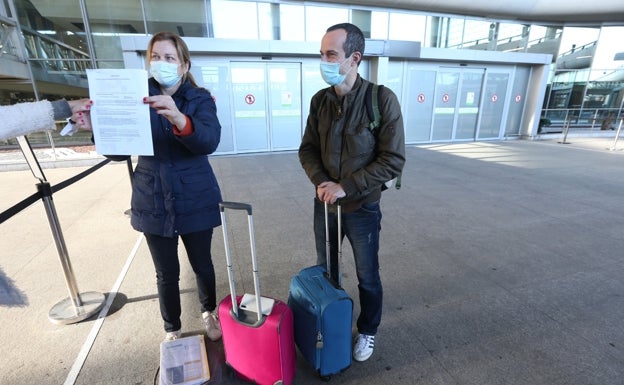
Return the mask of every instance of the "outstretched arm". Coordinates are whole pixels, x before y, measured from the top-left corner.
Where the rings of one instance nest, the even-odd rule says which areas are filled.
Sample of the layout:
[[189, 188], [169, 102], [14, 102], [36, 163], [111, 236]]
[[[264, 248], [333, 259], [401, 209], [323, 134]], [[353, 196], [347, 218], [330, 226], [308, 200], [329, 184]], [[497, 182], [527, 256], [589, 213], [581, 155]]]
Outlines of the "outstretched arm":
[[[86, 114], [91, 104], [90, 99], [81, 99], [70, 102], [63, 100], [52, 102], [45, 100], [34, 102], [27, 102], [6, 106], [0, 106], [0, 120], [3, 124], [0, 128], [0, 140], [26, 135], [33, 132], [51, 130], [55, 129], [55, 120], [60, 120], [70, 117], [78, 119]], [[85, 128], [79, 124], [79, 128]]]

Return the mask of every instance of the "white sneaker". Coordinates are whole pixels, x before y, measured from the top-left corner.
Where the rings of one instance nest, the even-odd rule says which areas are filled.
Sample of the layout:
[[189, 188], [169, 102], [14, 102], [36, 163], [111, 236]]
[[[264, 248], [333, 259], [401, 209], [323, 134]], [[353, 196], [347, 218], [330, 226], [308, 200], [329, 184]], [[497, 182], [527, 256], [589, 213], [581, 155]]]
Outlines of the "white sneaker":
[[211, 312], [203, 312], [202, 315], [203, 322], [209, 339], [212, 341], [216, 341], [220, 339], [222, 335], [222, 333], [220, 325], [216, 311]]
[[166, 341], [170, 341], [175, 340], [181, 337], [181, 329], [176, 331], [171, 332], [167, 332], [164, 339]]
[[375, 336], [368, 335], [362, 334], [358, 334], [356, 338], [353, 350], [353, 358], [357, 361], [365, 361], [372, 355], [374, 347]]

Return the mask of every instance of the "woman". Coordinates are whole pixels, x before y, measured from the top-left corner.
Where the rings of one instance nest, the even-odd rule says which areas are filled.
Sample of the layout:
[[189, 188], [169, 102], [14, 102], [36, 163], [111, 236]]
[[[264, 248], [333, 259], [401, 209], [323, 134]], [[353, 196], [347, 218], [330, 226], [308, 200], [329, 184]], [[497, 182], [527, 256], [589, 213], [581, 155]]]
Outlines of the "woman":
[[68, 101], [63, 99], [51, 102], [45, 100], [34, 102], [26, 102], [5, 106], [0, 106], [0, 120], [2, 124], [0, 127], [0, 140], [4, 140], [15, 137], [26, 135], [32, 132], [51, 130], [56, 128], [55, 121], [65, 119], [71, 117], [72, 122], [79, 128], [87, 128], [87, 124], [85, 120], [85, 114], [92, 105], [92, 101], [88, 99], [83, 99]]
[[154, 156], [140, 156], [133, 175], [131, 207], [131, 223], [134, 229], [144, 233], [155, 266], [160, 307], [167, 341], [181, 337], [178, 241], [181, 237], [196, 278], [203, 321], [209, 338], [216, 342], [221, 336], [221, 331], [217, 317], [215, 273], [211, 257], [211, 244], [213, 229], [221, 224], [218, 204], [221, 200], [221, 192], [207, 156], [215, 151], [219, 143], [221, 127], [216, 114], [216, 106], [209, 92], [197, 86], [190, 72], [191, 65], [188, 47], [177, 34], [162, 32], [153, 36], [147, 48], [147, 58], [149, 71], [152, 76], [149, 80], [149, 97], [144, 98], [144, 102], [150, 104], [150, 120], [153, 138]]

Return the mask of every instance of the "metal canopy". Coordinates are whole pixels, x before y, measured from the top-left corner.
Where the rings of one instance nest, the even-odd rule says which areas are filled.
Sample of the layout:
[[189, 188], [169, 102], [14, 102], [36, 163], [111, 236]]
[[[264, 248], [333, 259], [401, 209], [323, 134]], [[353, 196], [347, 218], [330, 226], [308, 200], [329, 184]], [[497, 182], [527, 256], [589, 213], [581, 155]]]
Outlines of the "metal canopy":
[[[378, 7], [453, 14], [489, 18], [533, 22], [540, 22], [558, 24], [613, 24], [622, 25], [624, 21], [624, 0], [605, 0], [597, 1], [575, 0], [515, 0], [511, 1], [473, 0], [469, 1], [459, 0], [340, 0], [341, 4], [359, 5], [370, 7]], [[322, 3], [336, 3], [335, 1], [321, 0]]]

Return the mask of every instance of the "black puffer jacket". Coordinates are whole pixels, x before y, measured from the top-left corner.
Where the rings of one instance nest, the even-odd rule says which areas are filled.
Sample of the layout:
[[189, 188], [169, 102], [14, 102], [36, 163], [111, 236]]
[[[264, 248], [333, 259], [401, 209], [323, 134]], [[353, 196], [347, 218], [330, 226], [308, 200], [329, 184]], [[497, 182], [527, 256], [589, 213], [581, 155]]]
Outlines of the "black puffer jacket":
[[400, 106], [396, 95], [386, 87], [379, 88], [381, 123], [374, 133], [369, 128], [370, 122], [366, 108], [366, 90], [369, 82], [358, 76], [353, 89], [340, 100], [332, 87], [321, 90], [312, 97], [309, 114], [305, 130], [299, 150], [299, 159], [308, 177], [315, 187], [325, 181], [339, 182], [347, 196], [342, 200], [344, 212], [355, 211], [364, 203], [380, 200], [382, 184], [400, 175], [405, 162], [405, 147], [403, 121]]
[[[150, 121], [152, 132], [154, 151], [154, 156], [139, 156], [137, 165], [132, 177], [131, 224], [136, 231], [169, 237], [200, 231], [219, 226], [221, 222], [218, 204], [221, 200], [221, 192], [215, 175], [209, 161], [208, 155], [215, 151], [220, 141], [221, 128], [216, 112], [216, 106], [210, 93], [206, 89], [193, 87], [187, 79], [172, 96], [179, 110], [192, 120], [193, 133], [187, 136], [174, 136], [172, 125], [165, 117], [158, 115], [154, 109], [150, 107]], [[160, 88], [154, 79], [149, 78], [149, 95], [161, 94]], [[114, 160], [122, 160], [128, 157], [110, 156]]]

